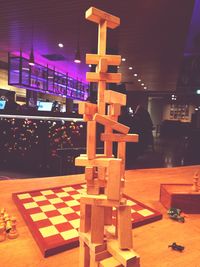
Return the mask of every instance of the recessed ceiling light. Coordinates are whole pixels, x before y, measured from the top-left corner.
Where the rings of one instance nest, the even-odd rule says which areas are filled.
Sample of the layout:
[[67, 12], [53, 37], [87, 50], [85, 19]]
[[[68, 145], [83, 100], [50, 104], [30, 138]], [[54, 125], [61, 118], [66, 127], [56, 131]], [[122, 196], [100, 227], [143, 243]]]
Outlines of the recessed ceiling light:
[[144, 83], [141, 83], [141, 86], [144, 86]]
[[137, 77], [139, 75], [136, 73], [134, 73], [134, 76]]
[[87, 66], [92, 67], [92, 65], [90, 64]]
[[130, 66], [129, 69], [130, 70], [134, 69]]
[[126, 61], [126, 58], [122, 58], [122, 61]]
[[118, 70], [120, 67], [121, 66], [117, 66]]
[[144, 87], [145, 91], [147, 88], [145, 85]]
[[61, 43], [58, 43], [58, 45], [61, 49], [62, 48], [65, 46]]
[[141, 82], [141, 79], [138, 79], [138, 82]]

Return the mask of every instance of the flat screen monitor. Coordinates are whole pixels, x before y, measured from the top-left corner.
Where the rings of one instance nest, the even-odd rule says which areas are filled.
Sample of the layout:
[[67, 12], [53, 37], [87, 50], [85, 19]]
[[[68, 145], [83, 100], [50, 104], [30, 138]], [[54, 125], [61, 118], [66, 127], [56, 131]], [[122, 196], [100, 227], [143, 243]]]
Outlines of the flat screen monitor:
[[51, 111], [52, 110], [53, 102], [44, 102], [40, 101], [38, 107], [38, 111]]
[[6, 105], [6, 100], [0, 100], [0, 110], [4, 110]]

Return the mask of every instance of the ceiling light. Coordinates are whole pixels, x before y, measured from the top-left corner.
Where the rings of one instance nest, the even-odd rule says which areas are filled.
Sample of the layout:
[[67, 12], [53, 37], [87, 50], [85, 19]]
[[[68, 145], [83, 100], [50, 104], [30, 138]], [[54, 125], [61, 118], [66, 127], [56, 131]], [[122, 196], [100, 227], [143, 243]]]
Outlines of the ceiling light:
[[145, 85], [144, 87], [145, 91], [147, 88]]
[[91, 69], [92, 65], [91, 64], [88, 65]]
[[81, 63], [80, 50], [78, 45], [75, 55], [74, 62], [78, 64]]
[[63, 43], [58, 43], [58, 45], [61, 49], [62, 48], [64, 47]]
[[139, 75], [136, 73], [134, 73], [134, 76], [137, 77]]
[[117, 66], [118, 70], [120, 67], [121, 66]]
[[138, 79], [138, 82], [141, 82], [141, 79]]
[[30, 66], [34, 66], [35, 64], [34, 58], [33, 47], [31, 49], [29, 60], [29, 64]]
[[122, 61], [125, 62], [126, 60], [126, 58], [122, 58]]
[[129, 66], [129, 70], [132, 70], [134, 68], [130, 67]]
[[144, 83], [141, 83], [141, 86], [144, 86]]

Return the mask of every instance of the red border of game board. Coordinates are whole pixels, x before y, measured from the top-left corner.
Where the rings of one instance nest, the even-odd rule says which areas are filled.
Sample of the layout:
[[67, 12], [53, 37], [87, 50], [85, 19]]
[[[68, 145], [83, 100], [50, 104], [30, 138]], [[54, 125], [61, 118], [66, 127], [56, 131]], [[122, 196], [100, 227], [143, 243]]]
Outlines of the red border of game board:
[[[29, 191], [17, 192], [12, 194], [13, 201], [14, 201], [19, 210], [31, 233], [39, 247], [41, 251], [45, 258], [46, 257], [51, 256], [56, 254], [79, 246], [79, 241], [78, 237], [72, 239], [68, 241], [65, 240], [63, 244], [63, 242], [58, 242], [56, 246], [54, 245], [51, 246], [46, 244], [45, 239], [41, 238], [41, 235], [38, 229], [30, 218], [29, 214], [26, 211], [26, 210], [21, 203], [17, 196], [18, 195], [20, 194], [31, 193], [43, 190], [56, 190], [54, 189], [65, 187], [78, 185], [82, 185], [85, 183], [81, 183], [79, 184], [74, 184], [59, 186], [51, 188], [45, 188]], [[145, 208], [147, 208], [154, 213], [144, 220], [145, 219], [142, 219], [132, 223], [132, 227], [134, 228], [162, 219], [162, 214], [159, 212], [136, 200], [132, 198], [125, 194], [123, 194], [123, 196], [135, 202], [139, 205]]]

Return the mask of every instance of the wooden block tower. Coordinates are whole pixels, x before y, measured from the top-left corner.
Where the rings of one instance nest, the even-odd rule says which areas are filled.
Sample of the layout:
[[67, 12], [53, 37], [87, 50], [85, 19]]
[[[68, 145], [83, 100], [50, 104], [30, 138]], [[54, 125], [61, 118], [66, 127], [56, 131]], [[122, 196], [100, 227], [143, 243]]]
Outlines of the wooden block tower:
[[[98, 24], [98, 54], [86, 54], [86, 64], [97, 64], [96, 72], [88, 72], [86, 75], [88, 82], [98, 82], [98, 89], [97, 104], [85, 102], [79, 103], [79, 112], [87, 123], [87, 153], [76, 158], [75, 163], [78, 166], [85, 166], [85, 177], [87, 184], [87, 193], [81, 197], [80, 232], [80, 267], [115, 267], [119, 266], [134, 267], [139, 267], [139, 255], [132, 250], [132, 235], [131, 208], [126, 199], [122, 197], [122, 191], [124, 183], [126, 142], [138, 142], [138, 135], [134, 134], [128, 134], [130, 128], [119, 123], [118, 120], [122, 106], [126, 105], [126, 95], [110, 90], [106, 90], [106, 83], [117, 83], [121, 81], [121, 73], [107, 73], [108, 65], [119, 65], [121, 61], [121, 56], [117, 55], [106, 55], [106, 48], [107, 28], [115, 29], [121, 23], [119, 18], [96, 8], [92, 7], [86, 11], [86, 19]], [[96, 124], [98, 123], [104, 126], [104, 133], [101, 134], [101, 139], [104, 143], [104, 154], [96, 154]], [[114, 141], [117, 143], [117, 158], [114, 158], [112, 149]], [[113, 225], [112, 210], [116, 210], [117, 216]]]

